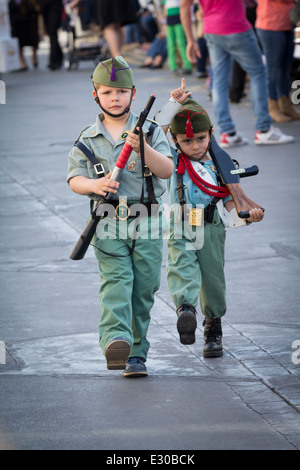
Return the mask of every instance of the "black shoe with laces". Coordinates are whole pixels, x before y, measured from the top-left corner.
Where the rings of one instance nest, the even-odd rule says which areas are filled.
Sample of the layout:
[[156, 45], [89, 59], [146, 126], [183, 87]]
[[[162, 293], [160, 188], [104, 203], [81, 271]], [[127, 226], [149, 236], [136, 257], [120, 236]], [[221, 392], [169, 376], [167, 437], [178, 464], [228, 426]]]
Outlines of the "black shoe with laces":
[[223, 355], [222, 340], [222, 333], [221, 318], [215, 318], [211, 319], [206, 317], [203, 323], [204, 329], [204, 343], [203, 356], [207, 358], [210, 357], [219, 357]]
[[177, 328], [180, 338], [180, 342], [185, 345], [189, 345], [195, 343], [195, 332], [197, 325], [196, 315], [196, 311], [193, 305], [189, 304], [182, 304], [177, 307], [176, 312], [178, 317], [177, 324]]

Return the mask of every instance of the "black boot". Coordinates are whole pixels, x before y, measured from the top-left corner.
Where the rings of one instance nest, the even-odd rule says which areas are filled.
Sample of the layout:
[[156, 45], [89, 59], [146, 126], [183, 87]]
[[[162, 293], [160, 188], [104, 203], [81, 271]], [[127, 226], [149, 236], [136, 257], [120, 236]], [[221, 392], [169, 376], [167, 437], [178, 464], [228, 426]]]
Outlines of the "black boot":
[[177, 324], [177, 329], [179, 333], [181, 343], [187, 345], [195, 343], [195, 332], [197, 325], [196, 315], [196, 311], [192, 304], [182, 304], [177, 307], [176, 313], [178, 317]]
[[222, 333], [221, 318], [217, 318], [211, 319], [206, 317], [203, 323], [204, 329], [204, 342], [203, 357], [219, 357], [223, 355], [222, 344]]

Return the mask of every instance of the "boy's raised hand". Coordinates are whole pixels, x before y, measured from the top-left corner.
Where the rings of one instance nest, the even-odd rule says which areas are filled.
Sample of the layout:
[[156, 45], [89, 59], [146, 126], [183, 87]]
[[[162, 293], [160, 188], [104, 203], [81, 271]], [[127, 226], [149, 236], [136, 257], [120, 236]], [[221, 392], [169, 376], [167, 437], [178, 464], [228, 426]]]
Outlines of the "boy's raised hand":
[[183, 77], [181, 80], [181, 87], [171, 91], [171, 97], [175, 100], [181, 104], [183, 104], [186, 99], [191, 95], [191, 92], [186, 92], [185, 89], [185, 80]]

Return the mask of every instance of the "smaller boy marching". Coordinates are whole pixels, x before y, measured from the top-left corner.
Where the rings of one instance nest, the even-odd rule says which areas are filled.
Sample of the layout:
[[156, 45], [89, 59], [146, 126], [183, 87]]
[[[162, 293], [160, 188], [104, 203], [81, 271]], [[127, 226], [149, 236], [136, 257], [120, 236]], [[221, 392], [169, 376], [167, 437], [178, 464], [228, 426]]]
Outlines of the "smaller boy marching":
[[[196, 317], [196, 308], [199, 296], [201, 309], [204, 316], [204, 357], [218, 357], [223, 355], [221, 318], [226, 314], [226, 289], [224, 269], [225, 225], [236, 226], [239, 219], [238, 225], [261, 221], [264, 215], [261, 209], [251, 209], [249, 218], [245, 221], [238, 218], [233, 200], [224, 187], [220, 185], [217, 172], [213, 162], [208, 154], [213, 128], [209, 115], [203, 107], [187, 96], [183, 78], [181, 87], [171, 93], [170, 101], [155, 118], [162, 126], [166, 125], [169, 117], [171, 135], [177, 148], [177, 153], [174, 157], [174, 173], [168, 181], [168, 189], [172, 205], [183, 207], [180, 218], [173, 212], [170, 224], [170, 235], [168, 243], [167, 279], [169, 289], [177, 311], [177, 327], [182, 345], [195, 343]], [[186, 218], [195, 232], [202, 229], [202, 244], [194, 244], [194, 249], [187, 249], [191, 244], [191, 233], [186, 231]], [[176, 114], [171, 120], [172, 106]], [[178, 232], [178, 223], [182, 229]]]

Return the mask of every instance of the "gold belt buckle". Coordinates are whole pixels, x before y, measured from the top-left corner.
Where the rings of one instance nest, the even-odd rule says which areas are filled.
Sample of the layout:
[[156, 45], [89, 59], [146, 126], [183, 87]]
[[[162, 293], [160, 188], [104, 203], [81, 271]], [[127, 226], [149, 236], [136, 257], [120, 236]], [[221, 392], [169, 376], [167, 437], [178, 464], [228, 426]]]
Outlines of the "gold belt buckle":
[[192, 226], [202, 226], [203, 224], [203, 208], [191, 208], [189, 211], [189, 213], [188, 224]]
[[127, 199], [125, 198], [120, 198], [119, 201], [119, 203], [115, 210], [116, 217], [121, 221], [123, 221], [127, 220], [130, 215], [130, 209], [127, 204]]

